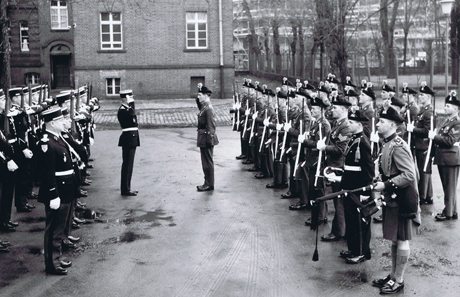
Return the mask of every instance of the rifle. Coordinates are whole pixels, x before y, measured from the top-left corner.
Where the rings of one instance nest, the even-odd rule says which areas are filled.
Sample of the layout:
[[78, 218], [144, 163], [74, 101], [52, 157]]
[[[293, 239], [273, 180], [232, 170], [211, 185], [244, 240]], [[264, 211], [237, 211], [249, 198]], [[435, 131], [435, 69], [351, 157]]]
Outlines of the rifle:
[[[317, 164], [317, 166], [315, 176], [314, 186], [316, 187], [320, 173], [321, 163], [323, 152], [323, 150], [320, 150], [319, 153]], [[322, 134], [322, 130], [323, 112], [323, 108], [321, 105], [321, 116], [319, 124], [319, 132], [320, 140], [322, 140], [323, 139]]]
[[[235, 107], [236, 105], [236, 94], [235, 81], [233, 81], [233, 100]], [[235, 125], [236, 118], [234, 117], [237, 115], [233, 115], [232, 120], [232, 129], [234, 129]], [[236, 112], [238, 112], [237, 110]]]
[[[431, 157], [431, 153], [433, 141], [434, 140], [430, 139], [426, 157], [425, 160], [423, 170], [426, 174], [427, 170], [427, 168], [429, 161], [430, 163]], [[434, 131], [434, 109], [433, 107], [433, 112], [430, 119], [430, 131]]]
[[[286, 144], [288, 131], [285, 131], [284, 133], [282, 146], [281, 151], [281, 152], [279, 160], [281, 161], [285, 152], [285, 146]], [[287, 99], [286, 116], [286, 120], [285, 120], [287, 123], [288, 119], [289, 101], [289, 93]], [[292, 121], [290, 119], [289, 121], [289, 125], [291, 125]]]
[[[266, 132], [266, 128], [267, 128], [264, 124], [263, 132], [261, 140], [259, 150], [259, 154], [262, 150], [262, 149], [264, 142]], [[267, 109], [265, 109], [265, 119], [267, 119]]]
[[[296, 157], [294, 169], [294, 175], [297, 176], [297, 168], [299, 163], [301, 148], [302, 145], [299, 141], [298, 145]], [[300, 128], [299, 126], [300, 132], [299, 130], [300, 134], [298, 135], [302, 135], [303, 133], [303, 128], [304, 110], [304, 106], [305, 98], [302, 98], [302, 110], [300, 124]]]
[[243, 136], [242, 137], [244, 138], [246, 133], [248, 121], [249, 113], [249, 93], [248, 96], [246, 103], [246, 110], [247, 112], [245, 114], [245, 120], [243, 132]]
[[[278, 92], [280, 91], [277, 91], [276, 94], [276, 104], [275, 108], [276, 116], [276, 124], [278, 125], [280, 121], [279, 118], [279, 103]], [[279, 138], [279, 132], [277, 128], [276, 130], [276, 134], [275, 147], [274, 160], [276, 160], [277, 152], [278, 152]]]
[[[252, 140], [254, 135], [254, 129], [256, 120], [253, 117], [252, 122], [252, 124], [250, 134], [249, 142], [250, 144]], [[256, 97], [254, 103], [254, 111], [253, 116], [254, 114], [257, 118], [257, 110], [256, 106], [257, 98], [257, 94], [256, 92]]]

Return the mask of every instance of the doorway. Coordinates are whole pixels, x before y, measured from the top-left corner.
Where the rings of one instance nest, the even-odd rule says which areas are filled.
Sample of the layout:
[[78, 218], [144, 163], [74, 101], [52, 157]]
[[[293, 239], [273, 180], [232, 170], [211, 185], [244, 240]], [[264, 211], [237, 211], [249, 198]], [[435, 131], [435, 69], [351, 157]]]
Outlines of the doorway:
[[53, 88], [66, 88], [71, 87], [70, 76], [70, 55], [52, 55], [52, 66]]

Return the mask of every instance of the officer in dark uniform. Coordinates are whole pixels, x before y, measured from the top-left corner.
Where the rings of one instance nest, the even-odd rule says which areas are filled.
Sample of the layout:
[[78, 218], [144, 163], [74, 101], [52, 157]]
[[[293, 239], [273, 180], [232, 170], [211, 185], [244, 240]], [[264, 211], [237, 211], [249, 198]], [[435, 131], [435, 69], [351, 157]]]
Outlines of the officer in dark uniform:
[[391, 107], [387, 109], [382, 110], [377, 126], [379, 134], [383, 139], [383, 146], [381, 151], [380, 164], [379, 162], [382, 181], [377, 182], [374, 186], [375, 191], [383, 192], [385, 203], [383, 210], [383, 238], [391, 241], [392, 272], [387, 277], [373, 281], [373, 285], [380, 288], [380, 294], [392, 294], [401, 291], [404, 287], [404, 272], [407, 265], [410, 252], [409, 242], [412, 237], [412, 222], [419, 224], [420, 209], [418, 203], [418, 198], [416, 172], [414, 161], [407, 143], [396, 133], [397, 126], [404, 121], [400, 114]]
[[[363, 123], [364, 134], [369, 137], [370, 137], [373, 129], [372, 124], [376, 124], [377, 120], [375, 119], [377, 118], [375, 114], [374, 104], [376, 99], [376, 96], [372, 88], [372, 83], [363, 81], [364, 85], [359, 96], [359, 101], [360, 109], [363, 115], [367, 117], [369, 121]], [[374, 118], [374, 123], [372, 123], [372, 118]]]
[[122, 99], [126, 99], [126, 103], [122, 103], [117, 113], [118, 120], [122, 129], [122, 133], [120, 136], [118, 146], [122, 146], [122, 156], [121, 181], [121, 195], [126, 196], [136, 196], [138, 192], [131, 190], [131, 181], [133, 169], [133, 166], [136, 149], [140, 144], [137, 116], [136, 116], [134, 99], [132, 90], [120, 91], [120, 96]]
[[65, 227], [69, 212], [70, 204], [75, 198], [77, 190], [71, 156], [68, 146], [61, 136], [61, 132], [65, 130], [64, 119], [60, 107], [53, 107], [42, 112], [43, 119], [46, 124], [46, 128], [40, 141], [40, 148], [38, 156], [38, 160], [41, 172], [40, 177], [40, 188], [38, 197], [38, 201], [44, 203], [45, 207], [46, 217], [44, 256], [45, 256], [45, 269], [48, 274], [64, 275], [67, 274], [67, 268], [72, 264], [68, 261], [60, 261], [56, 263], [53, 254], [54, 248], [57, 248], [61, 253], [66, 244]]
[[198, 89], [198, 97], [201, 108], [198, 117], [197, 145], [200, 149], [202, 167], [204, 175], [204, 184], [197, 186], [197, 191], [210, 191], [214, 190], [214, 171], [213, 152], [214, 146], [219, 143], [216, 133], [216, 123], [214, 110], [210, 101], [211, 90], [204, 86]]
[[[326, 156], [325, 161], [325, 165], [330, 167], [341, 168], [343, 167], [345, 155], [345, 151], [351, 134], [348, 127], [348, 109], [351, 104], [338, 95], [331, 100], [332, 105], [331, 114], [332, 119], [335, 121], [330, 134], [326, 141], [320, 139], [317, 143], [317, 149], [324, 151]], [[322, 241], [337, 241], [344, 237], [345, 233], [345, 221], [343, 204], [343, 200], [335, 197], [334, 202], [335, 212], [331, 232], [327, 235], [320, 236]], [[341, 185], [338, 183], [332, 183], [331, 187], [333, 192], [341, 191]]]
[[448, 97], [446, 97], [444, 110], [447, 117], [439, 127], [437, 131], [429, 131], [428, 136], [436, 146], [434, 161], [437, 165], [444, 193], [444, 207], [443, 211], [435, 216], [436, 221], [443, 221], [453, 219], [458, 219], [457, 204], [457, 187], [460, 165], [460, 119], [458, 114], [459, 110], [460, 102], [457, 97], [456, 91], [451, 91]]
[[[300, 187], [302, 188], [307, 187], [307, 195], [302, 195], [297, 204], [308, 203], [307, 198], [311, 201], [319, 197], [324, 196], [325, 192], [325, 182], [322, 176], [317, 178], [316, 186], [315, 183], [315, 178], [319, 157], [319, 151], [317, 148], [317, 143], [321, 140], [320, 135], [324, 139], [329, 137], [331, 131], [331, 127], [329, 122], [324, 115], [325, 111], [328, 106], [321, 99], [316, 97], [311, 100], [311, 107], [312, 123], [306, 137], [300, 137], [299, 142], [305, 143], [306, 153], [305, 162], [300, 164], [299, 170], [306, 171], [306, 173], [302, 175], [306, 177], [301, 181], [308, 184]], [[318, 223], [327, 223], [327, 203], [323, 201], [318, 203]], [[311, 218], [308, 218], [304, 225], [311, 226]], [[320, 170], [321, 172], [324, 167], [324, 156], [321, 161], [322, 162]], [[321, 133], [319, 132], [321, 128]]]
[[419, 100], [420, 108], [419, 112], [415, 118], [411, 118], [414, 122], [414, 124], [410, 123], [407, 126], [407, 130], [412, 133], [412, 147], [414, 148], [416, 163], [419, 175], [418, 187], [420, 202], [420, 204], [433, 204], [432, 195], [433, 197], [432, 176], [431, 178], [432, 170], [432, 164], [429, 162], [425, 172], [424, 166], [429, 143], [428, 133], [431, 128], [431, 119], [433, 116], [433, 111], [432, 102], [434, 93], [426, 84], [426, 82], [422, 82], [420, 89]]
[[[359, 111], [354, 111], [350, 110], [348, 115], [349, 127], [352, 135], [347, 147], [344, 165], [344, 171], [341, 180], [342, 189], [349, 190], [367, 186], [371, 184], [374, 176], [374, 163], [372, 159], [369, 138], [364, 135], [362, 123], [370, 120]], [[370, 244], [371, 232], [370, 217], [362, 217], [360, 208], [366, 201], [371, 199], [371, 193], [370, 192], [362, 192], [350, 193], [343, 198], [344, 202], [346, 229], [346, 237], [348, 250], [340, 252], [340, 256], [346, 259], [346, 263], [352, 264], [356, 264], [371, 258]]]

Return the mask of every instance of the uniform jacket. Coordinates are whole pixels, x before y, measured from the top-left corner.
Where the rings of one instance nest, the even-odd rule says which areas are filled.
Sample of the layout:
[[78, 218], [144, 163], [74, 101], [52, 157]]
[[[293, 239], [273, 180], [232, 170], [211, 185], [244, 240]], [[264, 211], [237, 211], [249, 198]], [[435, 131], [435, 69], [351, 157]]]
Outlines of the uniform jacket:
[[219, 143], [218, 138], [216, 134], [216, 124], [214, 112], [212, 105], [207, 105], [202, 107], [202, 109], [198, 115], [198, 121], [197, 142], [197, 146], [201, 148], [213, 147]]
[[348, 142], [351, 136], [351, 133], [348, 126], [348, 121], [346, 117], [343, 120], [337, 121], [333, 127], [332, 126], [331, 132], [326, 140], [326, 146], [325, 150], [326, 156], [326, 165], [329, 166], [342, 168], [343, 166], [345, 155], [345, 151], [347, 147]]
[[432, 106], [428, 105], [422, 108], [421, 108], [415, 119], [414, 129], [412, 133], [413, 144], [416, 150], [420, 150], [427, 151], [429, 144], [428, 133], [431, 128], [430, 126], [432, 111]]
[[415, 165], [408, 144], [402, 138], [394, 134], [384, 140], [381, 153], [380, 164], [380, 172], [382, 176], [382, 180], [385, 184], [384, 195], [387, 207], [399, 207], [399, 214], [406, 216], [415, 216], [418, 210], [418, 191]]
[[435, 157], [434, 162], [439, 166], [460, 166], [460, 153], [459, 149], [460, 137], [460, 119], [457, 115], [450, 119], [446, 119], [438, 128], [438, 133], [433, 140], [433, 142], [436, 146]]
[[[133, 101], [127, 104], [121, 104], [117, 114], [118, 120], [122, 129], [133, 128], [137, 128], [138, 124], [137, 117], [135, 111], [135, 106]], [[120, 136], [118, 146], [127, 147], [135, 147], [140, 146], [139, 133], [137, 129], [132, 131], [123, 131]]]
[[363, 132], [352, 135], [348, 143], [344, 163], [344, 173], [341, 182], [341, 187], [348, 190], [370, 185], [374, 177], [374, 163], [371, 154], [370, 142]]
[[68, 146], [60, 137], [46, 130], [41, 140], [40, 139], [38, 154], [38, 162], [40, 170], [40, 188], [38, 197], [38, 201], [47, 204], [49, 201], [59, 197], [62, 203], [70, 203], [76, 198], [76, 187], [74, 175], [70, 173], [71, 174], [61, 175], [65, 172], [69, 172], [73, 171], [72, 158]]

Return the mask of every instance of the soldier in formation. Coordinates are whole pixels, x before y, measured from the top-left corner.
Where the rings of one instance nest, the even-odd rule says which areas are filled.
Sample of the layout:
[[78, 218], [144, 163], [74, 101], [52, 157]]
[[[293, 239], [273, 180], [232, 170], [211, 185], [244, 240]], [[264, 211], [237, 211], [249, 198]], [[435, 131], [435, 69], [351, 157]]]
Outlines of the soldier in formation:
[[[47, 84], [33, 87], [12, 88], [6, 93], [0, 91], [0, 173], [0, 233], [15, 232], [19, 224], [13, 220], [12, 206], [14, 201], [17, 213], [34, 211], [35, 206], [31, 201], [35, 199], [44, 204], [46, 217], [46, 225], [44, 235], [45, 270], [47, 274], [65, 275], [72, 262], [63, 257], [63, 252], [76, 248], [80, 238], [72, 234], [73, 230], [80, 228], [80, 224], [86, 223], [83, 214], [90, 211], [79, 198], [88, 196], [88, 192], [81, 187], [91, 185], [89, 168], [91, 168], [90, 147], [94, 141], [94, 130], [93, 113], [99, 109], [99, 100], [91, 97], [87, 86], [72, 90], [63, 91], [51, 97]], [[7, 253], [13, 243], [0, 239], [0, 252]]]

